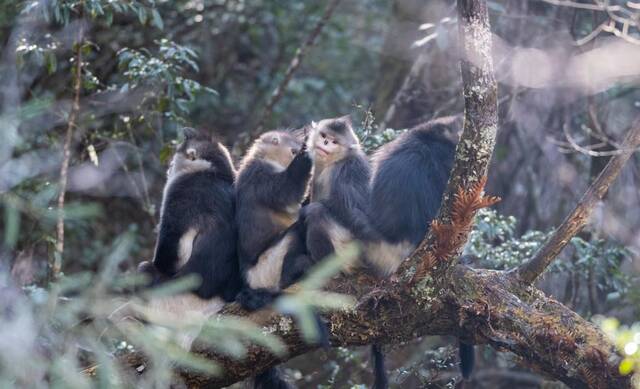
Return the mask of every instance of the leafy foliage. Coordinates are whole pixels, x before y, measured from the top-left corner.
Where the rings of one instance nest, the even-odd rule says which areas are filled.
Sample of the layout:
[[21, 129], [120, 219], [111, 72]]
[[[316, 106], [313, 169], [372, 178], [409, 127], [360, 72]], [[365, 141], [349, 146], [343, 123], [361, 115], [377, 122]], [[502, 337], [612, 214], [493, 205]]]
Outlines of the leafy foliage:
[[[604, 239], [588, 234], [572, 238], [564, 256], [553, 262], [546, 272], [547, 276], [571, 274], [574, 279], [570, 281], [577, 288], [581, 285], [594, 285], [604, 304], [617, 305], [624, 301], [635, 302], [633, 285], [637, 285], [638, 277], [623, 270], [632, 258], [630, 251], [625, 246], [613, 241]], [[517, 231], [517, 222], [514, 217], [501, 215], [494, 210], [482, 209], [477, 215], [475, 228], [464, 251], [479, 258], [477, 265], [481, 267], [502, 270], [514, 268], [527, 259], [531, 258], [553, 232], [532, 230], [518, 236]], [[593, 313], [595, 307], [588, 307], [583, 314]]]
[[635, 374], [635, 386], [640, 389], [640, 323], [636, 323], [630, 326], [621, 325], [618, 319], [613, 318], [597, 317], [594, 318], [603, 330], [611, 339], [624, 357], [619, 366], [620, 373], [624, 375]]
[[[198, 94], [203, 93], [216, 94], [213, 89], [202, 86], [199, 82], [182, 76], [188, 69], [195, 72], [199, 70], [197, 63], [197, 54], [189, 48], [164, 39], [155, 42], [158, 46], [158, 53], [154, 56], [147, 48], [140, 51], [127, 48], [121, 49], [118, 54], [119, 67], [127, 81], [120, 86], [120, 91], [124, 93], [131, 89], [145, 87], [150, 89], [141, 100], [138, 108], [143, 109], [145, 105], [150, 104], [153, 110], [172, 122], [185, 124], [187, 116], [190, 112], [189, 105], [194, 103]], [[144, 120], [143, 114], [136, 119]]]

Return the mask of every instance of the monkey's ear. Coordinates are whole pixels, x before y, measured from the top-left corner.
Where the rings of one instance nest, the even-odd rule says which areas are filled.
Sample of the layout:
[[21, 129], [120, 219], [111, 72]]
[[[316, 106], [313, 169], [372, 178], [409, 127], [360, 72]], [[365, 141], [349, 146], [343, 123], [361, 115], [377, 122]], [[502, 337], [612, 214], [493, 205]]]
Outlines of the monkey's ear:
[[279, 137], [274, 135], [269, 138], [269, 142], [273, 144], [274, 145], [278, 145], [280, 142]]
[[189, 127], [184, 127], [182, 131], [183, 131], [183, 134], [186, 140], [188, 140], [196, 138], [198, 135], [198, 131], [193, 128]]
[[352, 126], [352, 119], [350, 114], [348, 114], [343, 116], [338, 118], [338, 119], [343, 121], [349, 125], [347, 126]]

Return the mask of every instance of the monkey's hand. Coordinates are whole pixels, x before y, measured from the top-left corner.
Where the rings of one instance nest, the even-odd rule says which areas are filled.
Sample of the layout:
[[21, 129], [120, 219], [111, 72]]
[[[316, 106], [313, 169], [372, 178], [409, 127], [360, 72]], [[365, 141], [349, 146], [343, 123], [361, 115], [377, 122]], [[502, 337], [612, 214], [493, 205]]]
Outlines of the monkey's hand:
[[293, 160], [290, 164], [287, 171], [291, 177], [296, 178], [302, 178], [308, 176], [310, 173], [312, 165], [312, 161], [308, 151], [303, 147], [300, 152], [295, 156]]

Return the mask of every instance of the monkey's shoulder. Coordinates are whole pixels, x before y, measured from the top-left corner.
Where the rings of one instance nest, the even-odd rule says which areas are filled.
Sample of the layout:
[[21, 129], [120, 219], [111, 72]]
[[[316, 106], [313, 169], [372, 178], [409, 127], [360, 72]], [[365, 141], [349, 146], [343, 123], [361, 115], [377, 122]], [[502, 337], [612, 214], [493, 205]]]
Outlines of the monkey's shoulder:
[[198, 207], [203, 211], [209, 210], [228, 211], [233, 208], [234, 204], [233, 187], [232, 183], [225, 178], [221, 178], [214, 170], [210, 171], [203, 171], [183, 174], [168, 182], [163, 201], [163, 207], [165, 210], [174, 208], [177, 212], [181, 212], [188, 208]]
[[263, 182], [266, 182], [276, 176], [279, 172], [283, 170], [283, 167], [277, 166], [266, 160], [255, 159], [245, 164], [239, 172], [236, 183], [236, 187], [242, 187], [247, 185], [251, 185]]

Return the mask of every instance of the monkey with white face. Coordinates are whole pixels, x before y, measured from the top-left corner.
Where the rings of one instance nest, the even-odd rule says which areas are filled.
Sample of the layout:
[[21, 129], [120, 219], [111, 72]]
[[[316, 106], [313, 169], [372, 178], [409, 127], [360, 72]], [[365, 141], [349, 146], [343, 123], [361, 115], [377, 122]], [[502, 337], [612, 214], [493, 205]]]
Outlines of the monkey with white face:
[[[349, 116], [330, 119], [326, 119], [312, 125], [311, 133], [308, 140], [308, 147], [314, 160], [314, 166], [312, 178], [310, 204], [303, 209], [302, 216], [306, 230], [306, 247], [313, 262], [319, 261], [334, 253], [340, 253], [346, 246], [354, 241], [365, 243], [380, 240], [379, 234], [372, 228], [368, 215], [370, 194], [371, 168], [366, 156], [362, 150]], [[372, 345], [375, 381], [374, 389], [386, 389], [388, 380], [384, 366], [384, 357], [378, 345]], [[344, 271], [352, 271], [351, 267]]]
[[310, 203], [303, 211], [306, 229], [306, 245], [312, 261], [316, 262], [342, 249], [354, 240], [367, 241], [376, 237], [375, 232], [371, 227], [367, 215], [368, 203], [370, 195], [370, 165], [353, 130], [350, 118], [346, 116], [332, 119], [326, 119], [313, 124], [307, 144], [314, 161], [311, 189]]

